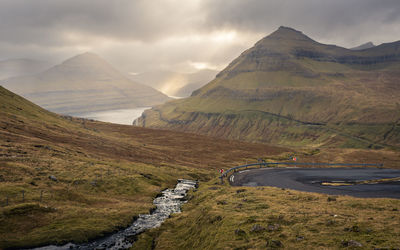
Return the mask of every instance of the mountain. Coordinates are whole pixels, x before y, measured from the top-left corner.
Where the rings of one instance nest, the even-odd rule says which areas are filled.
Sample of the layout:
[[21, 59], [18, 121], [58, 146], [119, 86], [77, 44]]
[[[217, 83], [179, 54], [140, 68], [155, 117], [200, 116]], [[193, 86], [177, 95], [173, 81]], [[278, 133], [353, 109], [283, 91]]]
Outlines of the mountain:
[[299, 31], [286, 27], [281, 28], [261, 40], [234, 60], [209, 83], [193, 93], [191, 97], [167, 103], [147, 111], [134, 122], [139, 126], [186, 131], [227, 138], [290, 145], [361, 147], [400, 147], [400, 83], [400, 41], [384, 44], [364, 50], [355, 51], [332, 45], [327, 45], [316, 42]]
[[0, 80], [1, 80], [13, 77], [30, 75], [38, 73], [43, 71], [51, 67], [52, 65], [48, 62], [31, 59], [10, 59], [6, 60], [0, 61]]
[[1, 83], [2, 85], [51, 111], [64, 114], [73, 114], [93, 111], [117, 109], [132, 108], [143, 106], [151, 106], [163, 103], [169, 100], [170, 98], [158, 91], [150, 87], [134, 82], [121, 73], [100, 57], [92, 53], [85, 53], [71, 58], [41, 73], [31, 76], [11, 78], [6, 80]]
[[356, 47], [350, 48], [350, 50], [361, 50], [368, 49], [376, 46], [371, 42], [367, 42], [367, 43], [360, 45]]
[[210, 81], [215, 78], [215, 77], [218, 72], [213, 70], [207, 69], [203, 69], [205, 70], [200, 70], [194, 73], [182, 73], [167, 71], [157, 71], [147, 72], [135, 75], [131, 75], [130, 78], [138, 82], [145, 84], [154, 88], [170, 96], [185, 97], [190, 96], [193, 91], [199, 89]]

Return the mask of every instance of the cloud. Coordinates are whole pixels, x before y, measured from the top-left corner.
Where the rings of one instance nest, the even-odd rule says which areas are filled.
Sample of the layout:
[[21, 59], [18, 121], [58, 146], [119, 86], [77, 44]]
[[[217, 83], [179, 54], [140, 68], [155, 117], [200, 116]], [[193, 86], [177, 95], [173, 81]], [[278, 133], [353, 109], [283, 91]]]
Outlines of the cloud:
[[396, 0], [337, 0], [333, 1], [329, 0], [302, 0], [298, 1], [284, 0], [277, 1], [273, 0], [266, 1], [254, 0], [240, 1], [242, 0], [208, 0], [206, 4], [208, 26], [215, 27], [223, 27], [243, 31], [250, 31], [267, 34], [282, 25], [292, 27], [300, 30], [312, 37], [318, 39], [322, 39], [332, 43], [339, 42], [344, 46], [348, 46], [355, 45], [354, 42], [365, 42], [371, 38], [379, 43], [392, 41], [400, 39], [400, 3]]
[[400, 5], [398, 0], [292, 0], [173, 0], [112, 0], [1, 0], [0, 5], [0, 58], [31, 57], [59, 62], [76, 54], [88, 51], [96, 52], [127, 72], [140, 72], [155, 69], [166, 69], [180, 71], [195, 70], [194, 61], [221, 68], [258, 40], [272, 32], [282, 25], [298, 29], [317, 41], [351, 47], [372, 40], [375, 44], [400, 40]]

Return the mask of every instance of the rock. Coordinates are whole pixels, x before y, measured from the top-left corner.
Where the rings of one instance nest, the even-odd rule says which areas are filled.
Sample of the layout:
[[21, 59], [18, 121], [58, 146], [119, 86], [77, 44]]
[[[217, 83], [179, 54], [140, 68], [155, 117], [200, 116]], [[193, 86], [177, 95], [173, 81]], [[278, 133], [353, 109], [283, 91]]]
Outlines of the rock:
[[344, 228], [344, 231], [353, 232], [360, 232], [360, 230], [358, 226], [355, 225], [350, 228]]
[[300, 241], [304, 240], [304, 236], [297, 236], [296, 239], [296, 241]]
[[335, 224], [335, 220], [329, 220], [326, 222], [326, 226], [333, 226]]
[[355, 227], [354, 225], [351, 229], [352, 232], [360, 232], [360, 231], [359, 227], [355, 225]]
[[336, 197], [328, 197], [327, 200], [328, 202], [335, 201], [336, 201]]
[[244, 230], [240, 229], [236, 229], [235, 232], [235, 234], [242, 237], [246, 236], [246, 232]]
[[345, 247], [360, 247], [364, 246], [359, 242], [354, 240], [351, 240], [347, 241], [342, 241], [342, 246]]
[[217, 204], [220, 205], [225, 205], [228, 203], [225, 201], [217, 201]]
[[282, 248], [283, 246], [282, 242], [278, 240], [271, 240], [267, 241], [266, 247], [271, 248]]
[[214, 223], [222, 220], [222, 218], [219, 214], [218, 216], [216, 216], [209, 218], [209, 221], [211, 224], [215, 224]]
[[250, 231], [253, 232], [260, 232], [265, 231], [265, 228], [258, 224], [257, 224], [253, 225], [253, 226]]
[[54, 175], [50, 175], [49, 178], [51, 180], [57, 182], [58, 180]]
[[279, 229], [280, 227], [280, 225], [278, 224], [272, 224], [274, 225], [270, 224], [267, 226], [268, 231], [275, 231]]

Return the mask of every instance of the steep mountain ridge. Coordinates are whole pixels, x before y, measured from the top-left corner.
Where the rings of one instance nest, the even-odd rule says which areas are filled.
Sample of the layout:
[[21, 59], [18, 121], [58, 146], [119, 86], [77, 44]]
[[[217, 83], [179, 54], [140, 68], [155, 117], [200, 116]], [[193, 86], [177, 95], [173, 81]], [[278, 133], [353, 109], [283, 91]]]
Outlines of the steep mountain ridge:
[[300, 32], [286, 27], [280, 27], [277, 31], [259, 41], [251, 48], [245, 51], [218, 74], [216, 78], [204, 87], [194, 92], [190, 98], [169, 103], [145, 112], [143, 116], [136, 121], [137, 125], [149, 127], [175, 129], [208, 134], [216, 136], [254, 141], [271, 142], [294, 145], [340, 145], [353, 147], [382, 146], [399, 146], [400, 131], [398, 125], [400, 114], [399, 107], [400, 87], [398, 81], [400, 77], [400, 41], [381, 45], [360, 51], [354, 51], [336, 46], [318, 43]]
[[41, 73], [31, 76], [13, 78], [2, 82], [3, 85], [13, 91], [52, 111], [64, 114], [71, 114], [84, 112], [125, 108], [133, 108], [143, 106], [151, 106], [163, 103], [170, 99], [165, 95], [160, 92], [149, 87], [132, 81], [113, 67], [106, 61], [95, 54], [91, 53], [85, 53], [73, 57]]

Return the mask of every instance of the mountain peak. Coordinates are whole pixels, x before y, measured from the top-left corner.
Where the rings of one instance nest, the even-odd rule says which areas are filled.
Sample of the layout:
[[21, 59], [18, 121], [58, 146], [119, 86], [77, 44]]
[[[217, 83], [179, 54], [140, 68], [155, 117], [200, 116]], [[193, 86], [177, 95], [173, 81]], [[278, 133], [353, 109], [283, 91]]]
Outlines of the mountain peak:
[[94, 53], [90, 52], [84, 52], [86, 53], [79, 54], [68, 59], [63, 62], [63, 64], [65, 63], [69, 63], [77, 61], [83, 62], [82, 61], [92, 62], [97, 61], [105, 61], [101, 57]]
[[311, 40], [311, 39], [302, 33], [302, 32], [289, 27], [281, 26], [277, 29], [277, 30], [265, 38], [281, 39], [298, 40]]
[[376, 46], [371, 42], [366, 42], [368, 43], [365, 43], [356, 47], [350, 48], [350, 50], [359, 50], [368, 49]]
[[95, 68], [101, 71], [104, 70], [114, 70], [114, 69], [106, 60], [94, 53], [90, 52], [86, 52], [82, 54], [79, 54], [68, 59], [63, 62], [58, 66], [64, 66], [78, 68], [81, 70], [83, 70], [87, 69], [91, 71]]
[[303, 32], [297, 30], [289, 27], [281, 26], [278, 29], [269, 35], [265, 37], [255, 44], [257, 45], [270, 44], [270, 42], [273, 42], [274, 44], [279, 43], [281, 43], [281, 41], [292, 41], [296, 43], [303, 42], [316, 42], [304, 34], [303, 33]]

